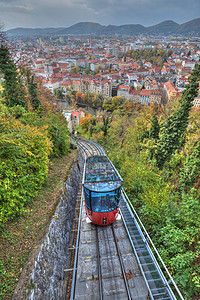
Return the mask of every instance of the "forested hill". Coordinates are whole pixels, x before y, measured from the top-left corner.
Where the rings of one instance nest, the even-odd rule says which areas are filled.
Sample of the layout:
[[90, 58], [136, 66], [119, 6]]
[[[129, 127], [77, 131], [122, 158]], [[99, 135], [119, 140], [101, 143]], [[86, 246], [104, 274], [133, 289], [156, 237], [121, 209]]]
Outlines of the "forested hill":
[[200, 299], [199, 249], [200, 241], [200, 135], [200, 109], [192, 108], [192, 102], [198, 91], [200, 76], [200, 67], [198, 66], [190, 77], [189, 83], [182, 94], [181, 99], [170, 103], [165, 107], [161, 107], [154, 104], [150, 107], [145, 107], [138, 103], [134, 104], [128, 101], [123, 101], [116, 107], [114, 100], [110, 102], [109, 111], [100, 119], [89, 115], [82, 119], [79, 133], [102, 144], [124, 180], [124, 187], [136, 210], [145, 225], [159, 252], [174, 278], [185, 299]]
[[200, 35], [200, 18], [198, 18], [185, 23], [180, 25], [171, 20], [168, 20], [153, 26], [146, 27], [139, 24], [132, 24], [117, 26], [112, 25], [104, 26], [97, 23], [89, 22], [81, 22], [71, 26], [67, 28], [18, 28], [12, 29], [7, 31], [8, 36], [14, 35], [18, 36], [19, 35], [23, 36], [30, 35], [56, 35], [79, 34], [84, 34], [107, 35], [121, 34], [126, 35], [140, 35], [138, 34], [152, 35]]

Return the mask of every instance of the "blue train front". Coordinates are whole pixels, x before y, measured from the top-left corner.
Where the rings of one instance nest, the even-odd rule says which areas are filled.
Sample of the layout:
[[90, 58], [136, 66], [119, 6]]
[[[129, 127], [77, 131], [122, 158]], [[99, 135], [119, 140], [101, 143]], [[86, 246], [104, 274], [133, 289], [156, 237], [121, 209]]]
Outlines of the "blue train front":
[[115, 221], [118, 215], [119, 211], [120, 200], [122, 180], [120, 176], [109, 159], [105, 156], [92, 156], [87, 158], [86, 163], [85, 173], [83, 182], [85, 199], [86, 208], [86, 212], [90, 220], [94, 223], [98, 225], [106, 225], [110, 224]]

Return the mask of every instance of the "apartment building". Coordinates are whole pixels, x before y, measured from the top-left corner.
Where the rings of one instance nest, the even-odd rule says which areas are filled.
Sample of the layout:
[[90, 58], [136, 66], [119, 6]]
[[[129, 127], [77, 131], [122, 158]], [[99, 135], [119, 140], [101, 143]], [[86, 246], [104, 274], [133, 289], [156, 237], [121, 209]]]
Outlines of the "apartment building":
[[88, 85], [88, 91], [92, 93], [101, 94], [105, 97], [111, 97], [112, 95], [112, 83], [109, 81], [101, 81], [91, 80]]
[[199, 108], [200, 106], [200, 93], [198, 96], [194, 98], [193, 105], [195, 108]]
[[168, 101], [172, 101], [178, 97], [180, 96], [180, 94], [175, 86], [176, 85], [174, 85], [169, 81], [167, 81], [164, 85], [164, 91], [166, 95], [166, 100]]
[[149, 106], [154, 103], [161, 104], [162, 97], [163, 95], [161, 91], [159, 90], [151, 90], [143, 89], [140, 91], [134, 90], [130, 90], [129, 95], [129, 100], [133, 101], [134, 102], [140, 102], [141, 104]]

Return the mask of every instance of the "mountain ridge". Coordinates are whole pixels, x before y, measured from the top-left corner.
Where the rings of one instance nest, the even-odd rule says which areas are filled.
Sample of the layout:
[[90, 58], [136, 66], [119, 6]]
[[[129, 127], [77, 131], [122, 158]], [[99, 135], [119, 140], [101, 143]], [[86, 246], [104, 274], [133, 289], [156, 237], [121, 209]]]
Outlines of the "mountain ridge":
[[71, 34], [80, 35], [85, 34], [92, 35], [90, 34], [101, 35], [112, 35], [116, 34], [123, 35], [137, 35], [141, 34], [148, 35], [200, 35], [200, 17], [189, 21], [182, 24], [177, 23], [172, 20], [167, 20], [155, 25], [149, 26], [146, 27], [140, 24], [135, 24], [113, 25], [102, 25], [98, 23], [94, 22], [80, 22], [73, 25], [69, 27], [60, 27], [56, 28], [52, 27], [48, 28], [26, 28], [20, 27], [12, 29], [5, 31], [10, 36], [42, 35], [66, 35]]

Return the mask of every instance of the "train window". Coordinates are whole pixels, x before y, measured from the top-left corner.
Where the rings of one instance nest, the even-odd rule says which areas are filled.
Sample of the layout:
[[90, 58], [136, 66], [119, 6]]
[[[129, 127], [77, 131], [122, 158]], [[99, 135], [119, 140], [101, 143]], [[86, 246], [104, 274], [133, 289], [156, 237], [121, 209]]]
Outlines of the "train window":
[[107, 212], [115, 210], [119, 205], [120, 197], [120, 189], [117, 189], [117, 190], [110, 192], [105, 193], [101, 193], [91, 192], [91, 202], [92, 210], [98, 212]]
[[105, 211], [104, 206], [105, 201], [104, 197], [105, 199], [105, 194], [103, 193], [99, 193], [91, 192], [91, 202], [92, 210], [97, 212], [101, 212], [103, 208], [103, 211]]
[[91, 209], [90, 194], [91, 192], [85, 188], [84, 187], [85, 194], [85, 198], [86, 206], [90, 209]]

